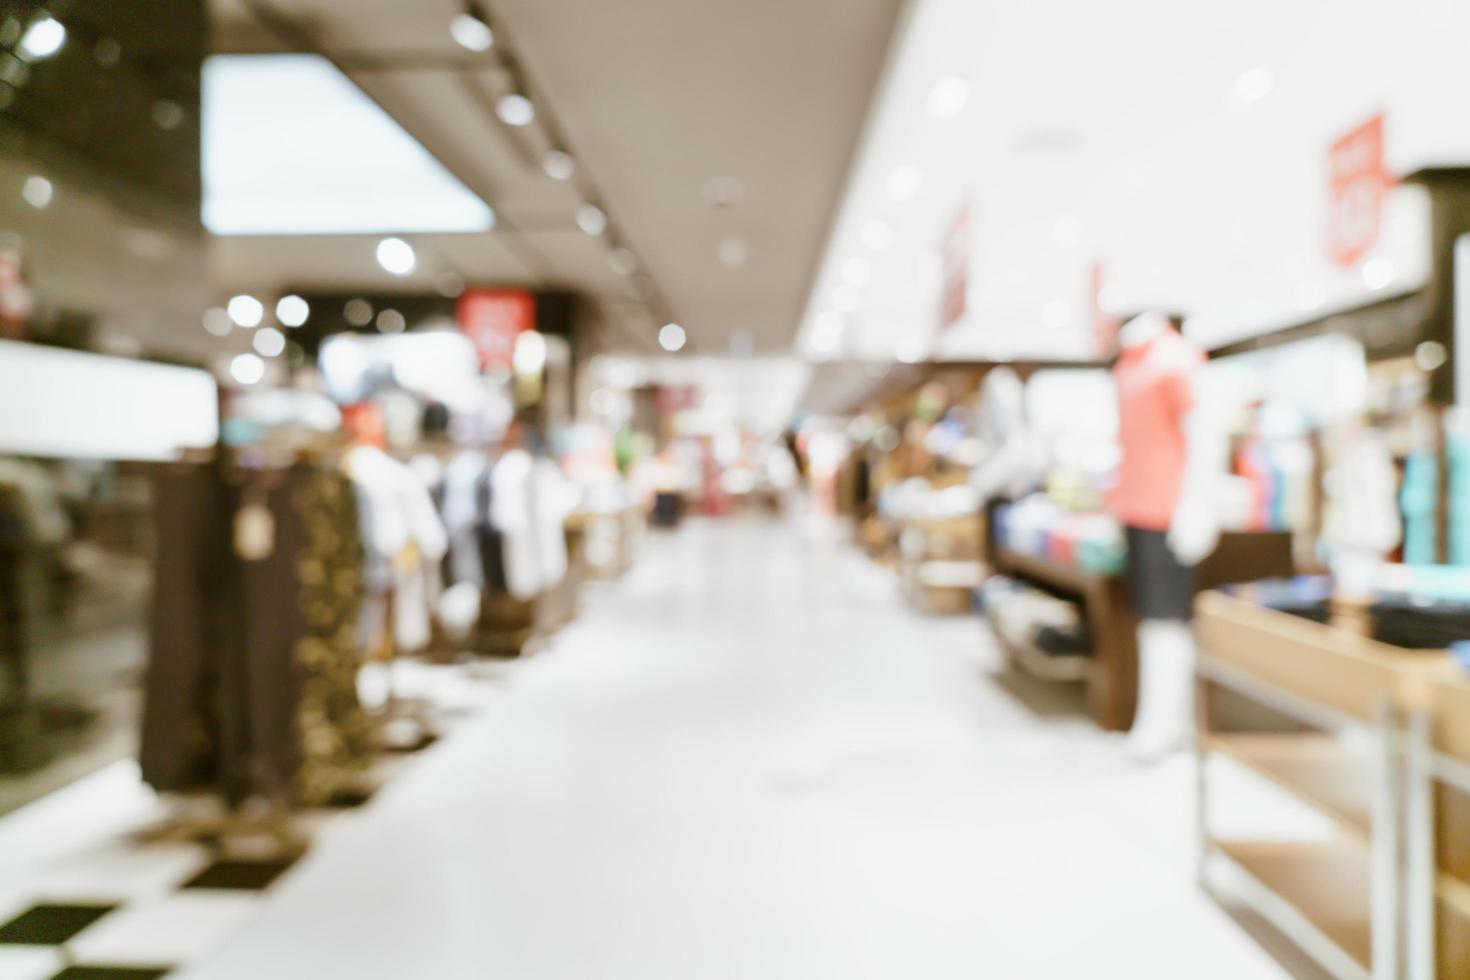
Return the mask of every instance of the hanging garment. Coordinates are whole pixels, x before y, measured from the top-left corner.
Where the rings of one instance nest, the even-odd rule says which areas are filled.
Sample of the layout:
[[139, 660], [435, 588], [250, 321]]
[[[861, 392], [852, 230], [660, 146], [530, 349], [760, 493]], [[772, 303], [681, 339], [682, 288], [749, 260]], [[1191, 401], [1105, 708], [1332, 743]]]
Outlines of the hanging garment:
[[536, 458], [532, 466], [531, 485], [531, 504], [537, 544], [537, 555], [542, 591], [549, 590], [562, 582], [568, 571], [568, 556], [566, 534], [566, 518], [574, 510], [576, 503], [576, 491], [557, 463], [548, 457]]
[[446, 467], [441, 513], [448, 538], [447, 578], [450, 585], [465, 583], [484, 588], [486, 584], [486, 570], [482, 559], [480, 543], [480, 529], [488, 520], [488, 512], [484, 505], [482, 489], [490, 462], [482, 452], [467, 450], [455, 456]]
[[[232, 804], [255, 794], [308, 802], [320, 801], [367, 770], [375, 745], [373, 726], [357, 700], [356, 681], [362, 655], [356, 627], [361, 591], [361, 556], [354, 494], [340, 474], [303, 467], [227, 479], [212, 465], [164, 468], [155, 479], [156, 548], [151, 653], [147, 671], [140, 763], [145, 781], [162, 792], [216, 786]], [[242, 553], [238, 521], [243, 506], [269, 515], [262, 547]]]
[[490, 510], [491, 522], [500, 535], [507, 590], [512, 597], [523, 600], [533, 598], [542, 590], [543, 580], [531, 501], [533, 458], [525, 450], [513, 449], [502, 455], [492, 470]]
[[371, 517], [366, 537], [370, 548], [388, 559], [391, 571], [393, 639], [400, 652], [414, 652], [426, 648], [431, 638], [431, 609], [438, 592], [437, 567], [448, 551], [448, 536], [426, 486], [410, 468], [373, 446], [358, 446], [349, 452], [345, 463], [348, 475], [364, 489]]

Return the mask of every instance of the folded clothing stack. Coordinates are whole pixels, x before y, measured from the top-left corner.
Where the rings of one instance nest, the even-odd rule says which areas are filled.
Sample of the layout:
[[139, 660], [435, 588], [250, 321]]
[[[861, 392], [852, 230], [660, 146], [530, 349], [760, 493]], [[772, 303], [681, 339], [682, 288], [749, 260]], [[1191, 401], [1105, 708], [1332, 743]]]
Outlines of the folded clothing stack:
[[1077, 605], [1042, 591], [1018, 580], [1002, 576], [992, 576], [980, 590], [982, 608], [989, 622], [1003, 642], [1013, 646], [1024, 646], [1052, 656], [1086, 656], [1091, 654], [1091, 640], [1087, 625]]
[[1382, 642], [1411, 649], [1442, 649], [1470, 638], [1470, 603], [1456, 600], [1427, 599], [1409, 594], [1388, 594], [1380, 597], [1370, 608], [1374, 638]]

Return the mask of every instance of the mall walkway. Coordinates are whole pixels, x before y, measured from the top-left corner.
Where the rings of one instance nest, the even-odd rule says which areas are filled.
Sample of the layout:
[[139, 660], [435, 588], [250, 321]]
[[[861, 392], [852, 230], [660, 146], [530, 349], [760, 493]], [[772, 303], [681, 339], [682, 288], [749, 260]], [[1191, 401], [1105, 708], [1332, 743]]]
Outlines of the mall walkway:
[[889, 575], [831, 536], [775, 523], [691, 524], [675, 534], [654, 535], [633, 575], [592, 593], [582, 616], [542, 654], [507, 668], [489, 708], [387, 788], [360, 817], [334, 831], [271, 897], [263, 913], [221, 951], [182, 975], [199, 980], [319, 977], [553, 980], [855, 980], [859, 978], [1276, 978], [1281, 970], [1193, 885], [1187, 766], [1140, 770], [1124, 762], [1118, 745], [1026, 688], [1005, 684], [975, 620], [923, 620], [902, 607]]

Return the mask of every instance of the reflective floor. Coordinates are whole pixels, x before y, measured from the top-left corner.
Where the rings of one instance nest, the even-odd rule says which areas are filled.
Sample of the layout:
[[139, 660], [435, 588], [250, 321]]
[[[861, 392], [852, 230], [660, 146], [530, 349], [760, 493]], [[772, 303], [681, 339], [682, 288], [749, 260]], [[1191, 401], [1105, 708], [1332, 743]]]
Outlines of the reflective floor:
[[902, 608], [890, 576], [818, 526], [799, 533], [780, 523], [692, 524], [672, 535], [655, 536], [632, 576], [591, 596], [581, 617], [543, 654], [508, 670], [487, 711], [384, 793], [364, 815], [328, 838], [237, 938], [186, 976], [207, 980], [252, 980], [264, 976], [615, 978], [838, 978], [1279, 977], [1281, 969], [1194, 885], [1186, 765], [1137, 770], [1052, 693], [998, 678], [999, 665], [974, 620], [924, 620]]
[[0, 948], [0, 980], [50, 978], [62, 962], [169, 965], [195, 980], [339, 977], [552, 980], [768, 980], [1111, 977], [1139, 980], [1285, 978], [1282, 967], [1195, 886], [1189, 760], [1141, 769], [1083, 719], [1075, 695], [1006, 672], [976, 618], [927, 619], [903, 606], [892, 573], [871, 564], [823, 522], [700, 522], [653, 536], [627, 578], [589, 587], [580, 616], [536, 656], [461, 676], [448, 671], [438, 695], [478, 709], [435, 747], [412, 757], [366, 807], [329, 817], [311, 853], [263, 893], [178, 888], [208, 860], [197, 846], [123, 843], [121, 832], [156, 818], [158, 806], [123, 766], [0, 822], [0, 903], [8, 914], [40, 900], [106, 901], [120, 906], [58, 949]]

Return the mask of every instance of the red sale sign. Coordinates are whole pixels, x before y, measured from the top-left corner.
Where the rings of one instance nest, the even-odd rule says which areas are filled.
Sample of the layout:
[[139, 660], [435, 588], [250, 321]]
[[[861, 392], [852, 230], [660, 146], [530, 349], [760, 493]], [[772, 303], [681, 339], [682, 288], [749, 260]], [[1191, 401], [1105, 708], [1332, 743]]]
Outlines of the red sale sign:
[[483, 371], [509, 371], [512, 367], [516, 339], [520, 333], [535, 330], [535, 296], [523, 290], [471, 289], [464, 292], [459, 299], [456, 312], [457, 325], [469, 338], [476, 348]]
[[1327, 248], [1332, 261], [1348, 268], [1361, 260], [1376, 244], [1382, 224], [1387, 194], [1393, 183], [1384, 161], [1384, 116], [1380, 113], [1343, 135], [1332, 144], [1329, 153], [1329, 192], [1327, 230]]

